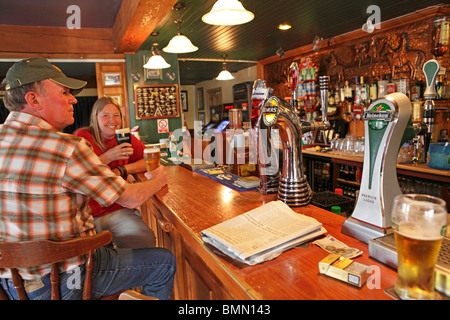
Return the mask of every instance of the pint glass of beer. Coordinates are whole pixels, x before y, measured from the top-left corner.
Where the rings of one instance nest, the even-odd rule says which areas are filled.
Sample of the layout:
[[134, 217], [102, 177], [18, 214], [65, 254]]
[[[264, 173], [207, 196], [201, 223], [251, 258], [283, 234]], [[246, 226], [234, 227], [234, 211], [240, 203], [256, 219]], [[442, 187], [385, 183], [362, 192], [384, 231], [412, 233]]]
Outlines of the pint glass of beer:
[[124, 143], [126, 142], [131, 144], [131, 133], [129, 128], [122, 128], [124, 129], [119, 129], [115, 130], [116, 139], [118, 144]]
[[150, 147], [152, 148], [146, 148], [144, 151], [144, 157], [146, 165], [146, 170], [148, 171], [152, 171], [156, 169], [159, 166], [160, 162], [161, 152], [160, 154], [160, 149], [155, 147]]
[[401, 299], [415, 300], [419, 299], [424, 300], [431, 300], [437, 298], [434, 289], [434, 269], [439, 253], [442, 241], [446, 233], [447, 221], [447, 213], [445, 201], [439, 198], [420, 194], [403, 194], [398, 196], [394, 200], [392, 215], [392, 226], [394, 230], [398, 257], [398, 277], [395, 286], [395, 290]]

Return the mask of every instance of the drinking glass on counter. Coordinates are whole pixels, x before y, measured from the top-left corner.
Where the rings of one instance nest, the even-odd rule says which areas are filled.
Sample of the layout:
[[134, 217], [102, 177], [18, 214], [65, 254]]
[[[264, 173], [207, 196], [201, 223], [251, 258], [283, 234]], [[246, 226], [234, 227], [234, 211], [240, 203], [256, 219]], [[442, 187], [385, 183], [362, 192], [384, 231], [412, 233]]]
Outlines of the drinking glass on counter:
[[436, 294], [434, 290], [434, 269], [439, 253], [442, 241], [446, 233], [447, 221], [447, 213], [445, 201], [439, 198], [427, 195], [417, 194], [400, 194], [394, 200], [392, 215], [392, 227], [395, 233], [395, 237], [398, 257], [398, 277], [395, 286], [395, 291], [401, 299], [416, 300], [431, 300], [436, 298]]
[[161, 153], [159, 148], [155, 147], [149, 147], [145, 149], [144, 150], [144, 158], [146, 165], [146, 170], [149, 172], [155, 170], [160, 164]]

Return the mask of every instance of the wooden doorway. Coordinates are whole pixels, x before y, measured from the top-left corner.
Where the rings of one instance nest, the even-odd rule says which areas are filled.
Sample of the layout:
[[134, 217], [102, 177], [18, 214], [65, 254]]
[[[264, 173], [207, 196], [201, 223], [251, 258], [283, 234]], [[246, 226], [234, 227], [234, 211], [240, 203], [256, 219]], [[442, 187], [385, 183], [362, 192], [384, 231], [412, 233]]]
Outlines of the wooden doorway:
[[220, 118], [220, 114], [222, 105], [222, 91], [221, 87], [217, 88], [207, 90], [207, 97], [209, 112], [209, 121], [219, 122]]

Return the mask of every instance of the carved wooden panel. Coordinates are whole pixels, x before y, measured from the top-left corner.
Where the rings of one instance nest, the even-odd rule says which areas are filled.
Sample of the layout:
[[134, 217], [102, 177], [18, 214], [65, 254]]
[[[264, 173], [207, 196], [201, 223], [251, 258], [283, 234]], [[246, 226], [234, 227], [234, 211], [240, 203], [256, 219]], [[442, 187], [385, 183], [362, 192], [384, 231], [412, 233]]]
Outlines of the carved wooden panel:
[[[379, 32], [373, 35], [365, 33], [361, 37], [336, 44], [333, 39], [325, 40], [326, 45], [318, 52], [312, 52], [264, 65], [264, 74], [269, 87], [274, 88], [274, 94], [284, 97], [292, 96], [289, 86], [289, 67], [293, 61], [299, 62], [301, 58], [307, 56], [314, 62], [318, 75], [329, 75], [331, 84], [338, 83], [342, 86], [346, 80], [354, 84], [355, 76], [364, 77], [366, 83], [388, 78], [396, 79], [409, 78], [410, 84], [416, 79], [424, 81], [422, 67], [425, 62], [433, 57], [430, 51], [430, 27], [434, 18], [413, 22], [405, 26], [391, 29], [385, 32]], [[450, 53], [440, 60], [442, 65], [448, 69], [450, 65]]]

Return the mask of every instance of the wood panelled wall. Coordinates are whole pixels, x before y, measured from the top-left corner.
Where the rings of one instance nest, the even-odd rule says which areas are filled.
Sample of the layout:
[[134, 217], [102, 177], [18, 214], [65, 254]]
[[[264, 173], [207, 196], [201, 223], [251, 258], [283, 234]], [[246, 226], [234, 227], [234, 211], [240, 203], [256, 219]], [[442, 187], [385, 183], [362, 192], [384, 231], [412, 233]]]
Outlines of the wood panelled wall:
[[[303, 58], [309, 58], [313, 61], [318, 75], [330, 75], [330, 84], [334, 87], [337, 82], [342, 87], [347, 80], [352, 85], [355, 81], [355, 76], [363, 76], [366, 83], [389, 77], [393, 79], [409, 78], [410, 87], [416, 78], [424, 83], [424, 77], [422, 69], [424, 63], [434, 57], [430, 51], [431, 35], [431, 27], [434, 20], [438, 17], [450, 14], [450, 9], [446, 7], [439, 7], [419, 11], [412, 14], [389, 21], [381, 23], [381, 28], [370, 34], [359, 30], [347, 34], [324, 40], [319, 52], [312, 51], [312, 44], [301, 48], [286, 52], [284, 58], [272, 57], [258, 62], [258, 76], [267, 81], [267, 85], [274, 89], [274, 94], [282, 98], [291, 98], [292, 94], [290, 87], [290, 73], [289, 68], [292, 62], [298, 62]], [[437, 109], [435, 122], [439, 124], [440, 129], [449, 129], [450, 100], [435, 100]], [[363, 121], [351, 121], [350, 126], [350, 132], [357, 136], [363, 135]], [[438, 59], [447, 71], [447, 77], [450, 70], [450, 52]]]
[[[269, 86], [274, 89], [274, 93], [282, 97], [291, 96], [289, 85], [289, 67], [292, 62], [299, 61], [305, 57], [309, 57], [314, 63], [319, 75], [329, 75], [331, 84], [337, 82], [341, 85], [347, 80], [350, 84], [355, 82], [355, 76], [364, 76], [365, 82], [389, 76], [395, 79], [410, 78], [410, 85], [416, 77], [423, 82], [422, 64], [433, 57], [430, 51], [431, 27], [432, 21], [444, 12], [434, 11], [427, 10], [408, 16], [403, 17], [381, 24], [381, 29], [371, 34], [359, 31], [329, 39], [324, 39], [321, 49], [317, 52], [312, 51], [312, 45], [288, 52], [283, 59], [271, 58], [261, 62], [264, 78]], [[442, 64], [449, 72], [450, 68], [450, 52], [442, 58]]]
[[[133, 127], [139, 124], [141, 140], [145, 143], [158, 143], [159, 139], [168, 137], [168, 133], [158, 133], [157, 123], [157, 119], [136, 119], [136, 114], [134, 92], [134, 86], [141, 85], [177, 84], [180, 91], [177, 55], [175, 54], [165, 54], [161, 49], [160, 53], [171, 67], [166, 69], [162, 69], [162, 79], [152, 80], [145, 80], [144, 67], [143, 69], [144, 60], [144, 56], [149, 57], [151, 56], [151, 51], [147, 50], [141, 50], [133, 54], [129, 54], [125, 55], [127, 76], [127, 85], [130, 127]], [[169, 131], [173, 131], [181, 127], [181, 116], [167, 118], [169, 125]], [[182, 111], [181, 106], [180, 107], [180, 116]]]

